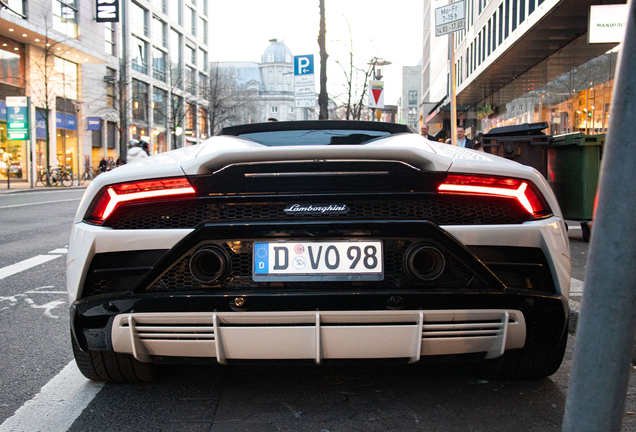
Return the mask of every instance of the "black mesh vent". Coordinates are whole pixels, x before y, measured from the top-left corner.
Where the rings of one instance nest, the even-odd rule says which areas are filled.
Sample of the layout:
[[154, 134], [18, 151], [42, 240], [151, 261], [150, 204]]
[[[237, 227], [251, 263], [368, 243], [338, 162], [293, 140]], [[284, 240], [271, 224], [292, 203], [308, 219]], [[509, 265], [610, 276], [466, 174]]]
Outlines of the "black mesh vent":
[[127, 204], [118, 208], [105, 225], [114, 229], [151, 229], [192, 228], [202, 222], [210, 221], [289, 220], [345, 220], [410, 219], [429, 220], [441, 225], [519, 224], [532, 219], [514, 199], [491, 197], [476, 197], [455, 195], [443, 196], [436, 195], [427, 200], [379, 201], [357, 201], [335, 200], [339, 203], [344, 201], [351, 209], [345, 214], [288, 214], [283, 211], [291, 202], [218, 203], [208, 199], [171, 202]]
[[[474, 288], [485, 287], [484, 283], [469, 270], [466, 266], [445, 250], [443, 252], [446, 263], [445, 271], [437, 280], [429, 282], [417, 282], [409, 278], [403, 269], [403, 261], [404, 255], [413, 242], [409, 240], [392, 240], [384, 240], [385, 277], [383, 281], [297, 282], [282, 283], [256, 282], [252, 281], [252, 242], [229, 242], [222, 244], [230, 255], [232, 264], [229, 277], [215, 288], [238, 289], [274, 289], [279, 288], [287, 292], [298, 290], [333, 290], [346, 289], [352, 287], [363, 287], [367, 289], [389, 289], [426, 287], [445, 288]], [[148, 290], [167, 292], [197, 290], [207, 287], [194, 280], [189, 269], [189, 263], [191, 255], [186, 255], [171, 268]]]

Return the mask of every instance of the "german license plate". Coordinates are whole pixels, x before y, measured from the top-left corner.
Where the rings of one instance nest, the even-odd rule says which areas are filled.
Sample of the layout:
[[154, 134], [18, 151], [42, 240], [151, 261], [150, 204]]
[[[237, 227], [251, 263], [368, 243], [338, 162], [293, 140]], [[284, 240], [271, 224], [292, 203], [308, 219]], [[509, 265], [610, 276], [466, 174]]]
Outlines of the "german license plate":
[[381, 241], [344, 241], [298, 242], [293, 241], [279, 242], [259, 242], [253, 244], [253, 281], [304, 281], [383, 280], [383, 245]]

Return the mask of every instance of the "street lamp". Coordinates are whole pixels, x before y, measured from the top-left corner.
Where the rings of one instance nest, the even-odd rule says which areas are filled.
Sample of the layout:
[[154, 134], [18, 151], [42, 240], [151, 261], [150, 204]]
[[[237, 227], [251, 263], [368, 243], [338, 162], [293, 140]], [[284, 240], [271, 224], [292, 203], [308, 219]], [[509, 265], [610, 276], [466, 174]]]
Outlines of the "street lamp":
[[[376, 69], [376, 66], [385, 66], [393, 63], [377, 57], [373, 57], [370, 62], [366, 63], [369, 65], [372, 65], [372, 69], [374, 80], [378, 81], [382, 79], [381, 67]], [[372, 108], [372, 121], [376, 121], [376, 108]]]

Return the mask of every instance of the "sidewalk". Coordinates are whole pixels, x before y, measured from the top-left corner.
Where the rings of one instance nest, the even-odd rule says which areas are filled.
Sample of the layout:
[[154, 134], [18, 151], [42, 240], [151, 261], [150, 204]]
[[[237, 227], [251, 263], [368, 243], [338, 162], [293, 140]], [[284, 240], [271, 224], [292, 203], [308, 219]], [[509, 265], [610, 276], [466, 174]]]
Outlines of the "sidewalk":
[[24, 192], [62, 190], [85, 189], [90, 183], [90, 181], [86, 181], [83, 185], [78, 186], [75, 184], [72, 186], [67, 187], [63, 186], [50, 186], [52, 187], [42, 186], [39, 182], [37, 186], [31, 188], [30, 182], [20, 179], [11, 179], [8, 189], [6, 180], [0, 180], [0, 195], [5, 194]]

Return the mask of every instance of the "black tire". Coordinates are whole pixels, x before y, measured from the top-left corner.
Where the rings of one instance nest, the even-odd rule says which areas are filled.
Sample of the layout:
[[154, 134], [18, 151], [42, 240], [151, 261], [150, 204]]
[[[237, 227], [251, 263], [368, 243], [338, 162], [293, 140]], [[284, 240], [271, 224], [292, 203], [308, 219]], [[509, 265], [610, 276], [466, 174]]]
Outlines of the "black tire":
[[479, 372], [480, 376], [489, 379], [537, 379], [547, 377], [555, 373], [561, 365], [565, 353], [568, 336], [568, 329], [566, 325], [565, 331], [557, 345], [553, 346], [543, 345], [527, 345], [525, 348], [506, 351], [503, 356], [493, 359], [483, 361], [480, 366]]
[[156, 365], [149, 363], [144, 363], [137, 360], [132, 355], [116, 353], [108, 351], [92, 351], [82, 352], [72, 336], [71, 338], [74, 357], [79, 370], [85, 377], [91, 380], [96, 381], [131, 382], [152, 382], [157, 378]]
[[591, 228], [589, 224], [585, 221], [582, 221], [580, 224], [582, 232], [582, 237], [584, 242], [589, 242], [590, 240], [591, 232]]

